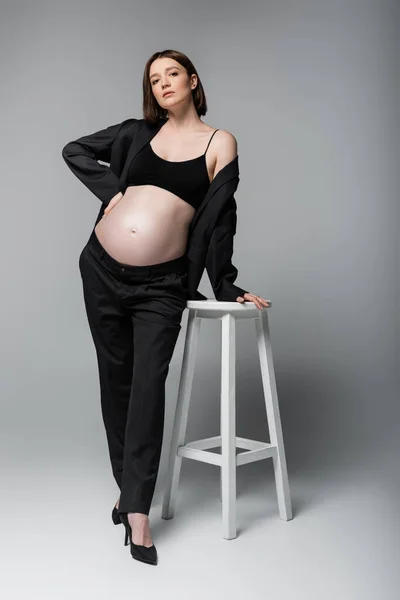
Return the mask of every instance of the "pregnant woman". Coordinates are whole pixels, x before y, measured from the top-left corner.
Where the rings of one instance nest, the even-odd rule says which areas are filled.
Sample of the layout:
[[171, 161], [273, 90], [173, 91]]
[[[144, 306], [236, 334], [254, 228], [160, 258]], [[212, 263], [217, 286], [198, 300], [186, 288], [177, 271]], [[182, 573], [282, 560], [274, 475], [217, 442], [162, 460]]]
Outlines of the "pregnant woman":
[[[63, 157], [74, 174], [102, 200], [103, 206], [95, 227], [79, 259], [86, 312], [97, 355], [102, 411], [113, 474], [121, 494], [111, 514], [114, 524], [123, 523], [125, 528], [125, 546], [129, 541], [132, 557], [149, 564], [157, 564], [157, 552], [150, 533], [149, 514], [157, 477], [162, 445], [165, 402], [165, 382], [187, 300], [198, 296], [190, 293], [197, 285], [207, 251], [204, 247], [216, 248], [208, 259], [207, 267], [218, 299], [249, 300], [261, 309], [268, 305], [266, 300], [232, 284], [238, 272], [230, 262], [234, 229], [236, 224], [232, 192], [237, 183], [237, 149], [235, 137], [227, 131], [209, 127], [200, 118], [207, 110], [204, 90], [192, 62], [182, 53], [172, 50], [156, 53], [146, 62], [143, 83], [144, 120], [132, 119], [68, 143], [63, 149]], [[97, 160], [110, 162], [110, 167], [102, 166]], [[219, 250], [223, 259], [216, 259]]]

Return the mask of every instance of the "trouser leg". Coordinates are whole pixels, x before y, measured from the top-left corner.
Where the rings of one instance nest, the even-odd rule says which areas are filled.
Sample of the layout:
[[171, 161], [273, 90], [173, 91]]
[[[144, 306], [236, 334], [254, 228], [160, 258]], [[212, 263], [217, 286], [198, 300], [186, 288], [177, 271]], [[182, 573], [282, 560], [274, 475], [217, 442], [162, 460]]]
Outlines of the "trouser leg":
[[159, 313], [150, 313], [146, 312], [146, 320], [139, 316], [133, 316], [134, 353], [132, 386], [126, 428], [122, 485], [119, 508], [119, 512], [137, 512], [149, 514], [157, 478], [162, 446], [165, 409], [165, 382], [169, 369], [169, 365], [180, 330], [180, 325], [161, 317]]
[[122, 485], [122, 479], [125, 433], [131, 388], [133, 369], [133, 336], [131, 316], [122, 310], [112, 281], [99, 266], [94, 256], [85, 247], [80, 256], [79, 264], [83, 285], [84, 298], [87, 316], [96, 351], [99, 375], [102, 416], [105, 428], [113, 476], [120, 490]]
[[187, 298], [185, 259], [181, 257], [155, 266], [139, 267], [124, 265], [111, 258], [93, 235], [80, 257], [79, 264], [83, 282], [85, 303], [90, 327], [97, 354], [100, 379], [102, 412], [107, 434], [113, 474], [121, 491], [119, 512], [140, 512], [148, 514], [154, 492], [159, 466], [163, 436], [165, 404], [165, 382], [169, 369], [169, 365], [181, 327], [180, 323]]

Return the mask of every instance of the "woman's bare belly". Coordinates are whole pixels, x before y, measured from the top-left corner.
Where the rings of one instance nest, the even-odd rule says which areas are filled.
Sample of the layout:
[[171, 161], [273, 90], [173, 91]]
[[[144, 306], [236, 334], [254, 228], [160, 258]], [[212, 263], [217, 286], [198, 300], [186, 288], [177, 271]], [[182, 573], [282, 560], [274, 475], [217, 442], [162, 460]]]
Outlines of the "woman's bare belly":
[[168, 261], [183, 255], [186, 250], [189, 226], [196, 210], [192, 206], [174, 194], [164, 189], [151, 185], [129, 186], [121, 199], [108, 214], [101, 219], [95, 228], [96, 235], [104, 249], [116, 260], [126, 264], [139, 266], [155, 264]]

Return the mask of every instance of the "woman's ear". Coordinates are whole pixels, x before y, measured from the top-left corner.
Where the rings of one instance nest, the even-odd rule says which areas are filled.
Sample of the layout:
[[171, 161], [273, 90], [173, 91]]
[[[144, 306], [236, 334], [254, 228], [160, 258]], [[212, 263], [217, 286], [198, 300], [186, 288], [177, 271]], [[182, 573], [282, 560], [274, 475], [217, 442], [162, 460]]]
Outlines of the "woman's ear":
[[197, 77], [194, 73], [191, 77], [191, 87], [193, 91], [197, 86], [198, 80], [197, 82]]

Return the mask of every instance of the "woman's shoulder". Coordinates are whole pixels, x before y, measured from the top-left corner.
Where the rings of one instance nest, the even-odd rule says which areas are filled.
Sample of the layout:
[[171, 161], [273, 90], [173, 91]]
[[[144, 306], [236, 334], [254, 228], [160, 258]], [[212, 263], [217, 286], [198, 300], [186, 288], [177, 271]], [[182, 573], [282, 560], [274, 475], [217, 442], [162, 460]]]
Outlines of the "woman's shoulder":
[[216, 147], [228, 149], [237, 151], [237, 141], [234, 135], [229, 131], [225, 129], [218, 129], [213, 137], [214, 142]]
[[140, 119], [131, 117], [122, 121], [121, 126], [127, 129], [134, 127], [136, 127], [140, 124], [143, 119]]
[[214, 175], [225, 166], [233, 161], [238, 156], [238, 145], [235, 136], [229, 131], [225, 129], [218, 129], [212, 139], [213, 153], [215, 157], [215, 171]]
[[210, 135], [210, 140], [212, 137], [212, 144], [215, 146], [222, 146], [220, 147], [229, 146], [234, 146], [237, 142], [236, 138], [231, 132], [226, 129], [219, 128], [202, 122], [207, 126], [207, 130]]
[[126, 136], [131, 138], [135, 136], [145, 125], [145, 120], [137, 118], [130, 117], [120, 122], [119, 133], [120, 136], [124, 137]]

